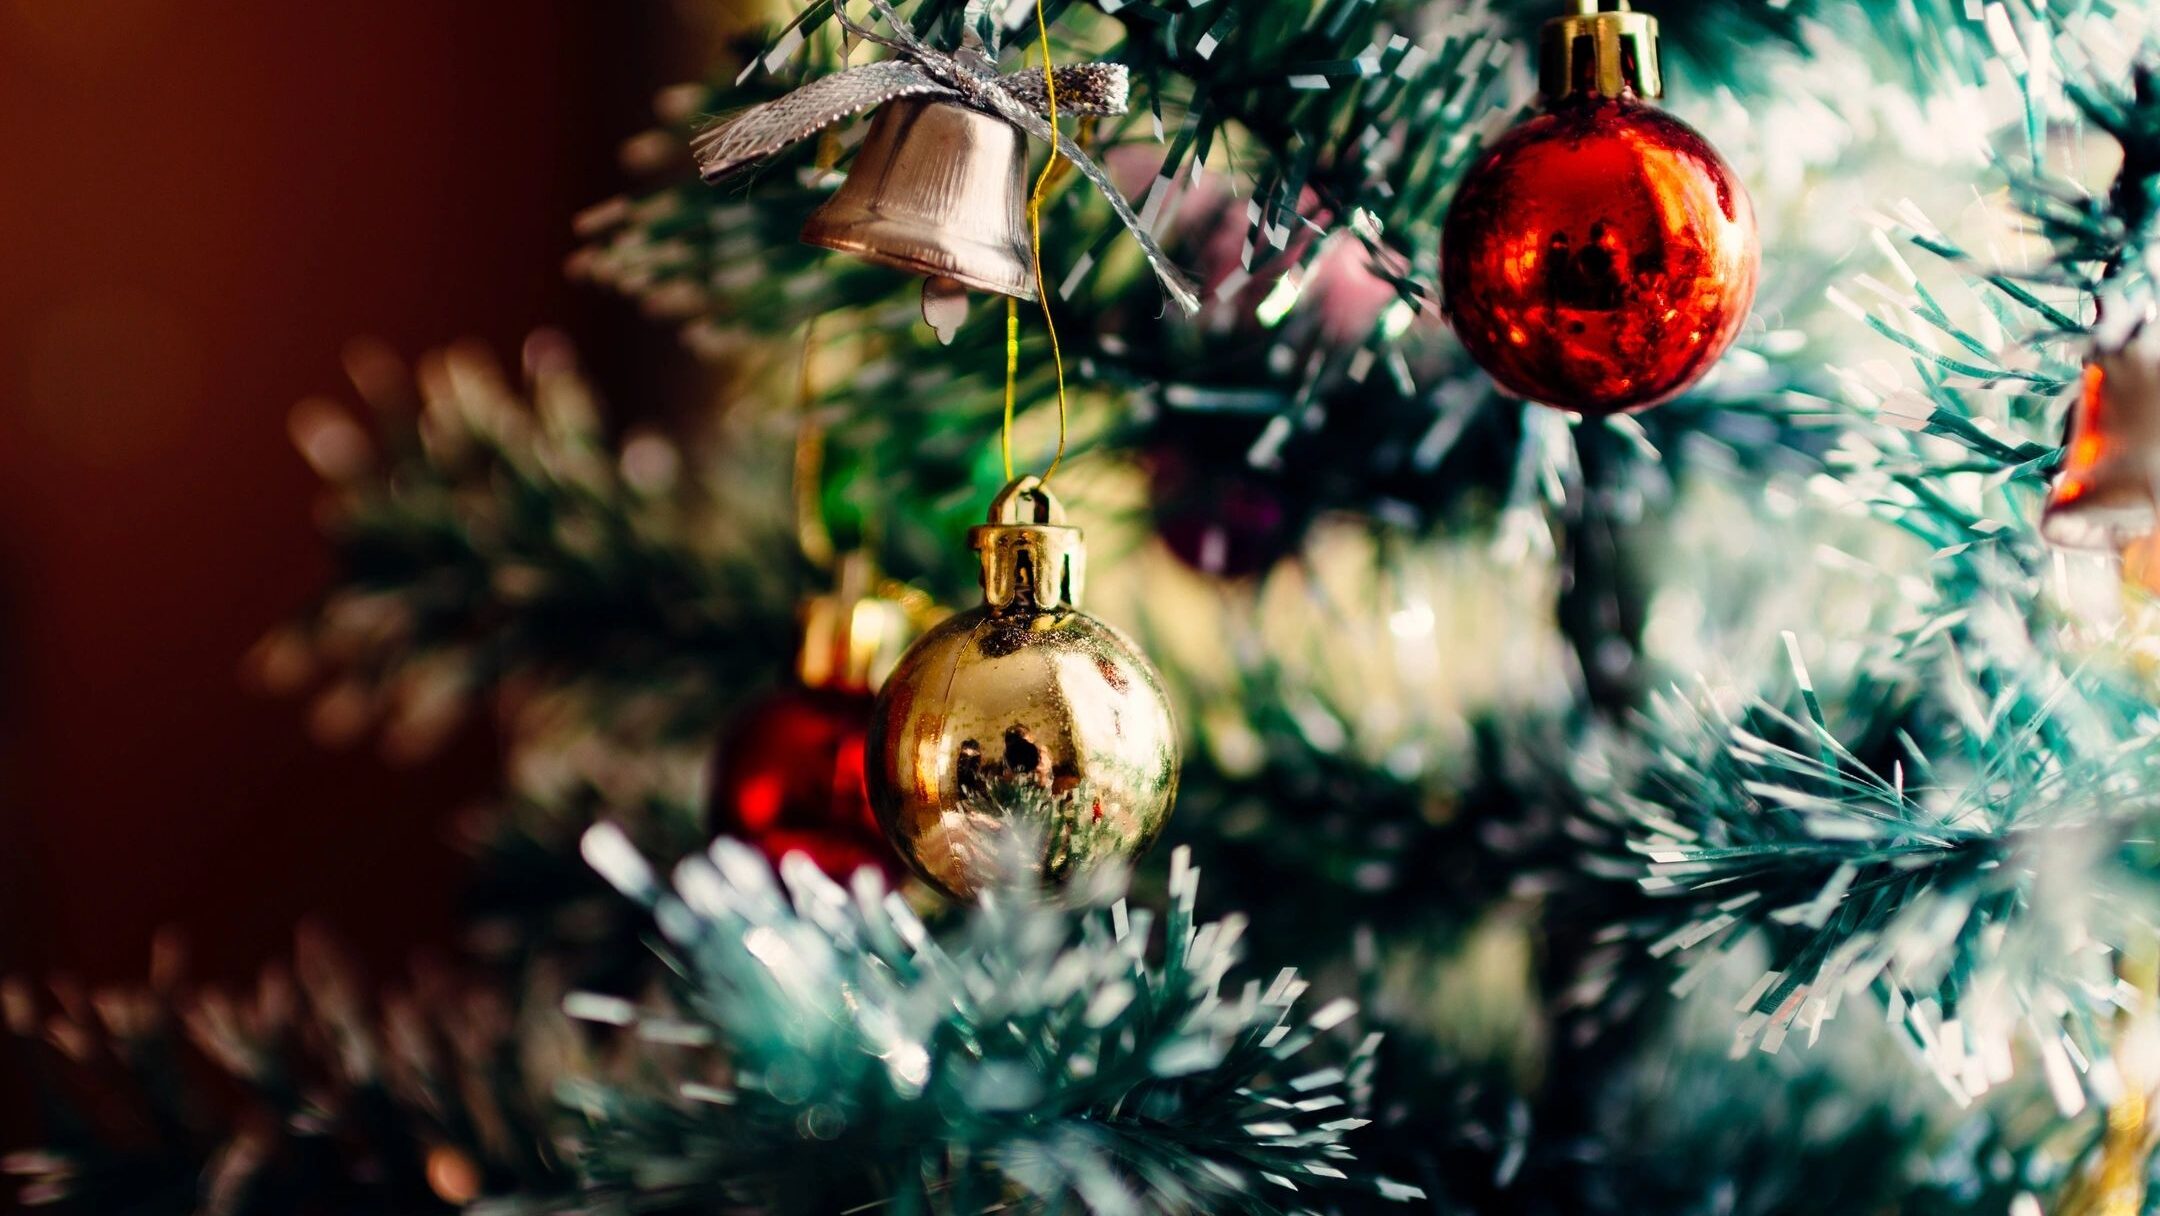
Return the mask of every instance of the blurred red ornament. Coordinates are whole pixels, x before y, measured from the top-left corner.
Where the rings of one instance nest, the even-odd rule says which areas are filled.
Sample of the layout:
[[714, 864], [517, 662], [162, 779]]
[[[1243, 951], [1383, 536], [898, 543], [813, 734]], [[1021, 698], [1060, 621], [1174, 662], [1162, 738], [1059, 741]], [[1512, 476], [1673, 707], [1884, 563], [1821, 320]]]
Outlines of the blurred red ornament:
[[2060, 547], [2115, 551], [2154, 532], [2160, 520], [2160, 326], [2140, 325], [2123, 342], [2095, 349], [2085, 366], [2079, 396], [2071, 411], [2061, 462], [2048, 496], [2040, 526], [2044, 538]]
[[1284, 497], [1272, 484], [1251, 473], [1204, 467], [1175, 446], [1163, 445], [1144, 454], [1143, 465], [1148, 470], [1157, 533], [1171, 553], [1192, 569], [1218, 578], [1239, 579], [1262, 573], [1291, 551], [1298, 541]]
[[808, 598], [802, 605], [802, 640], [793, 681], [745, 707], [717, 749], [710, 816], [715, 831], [751, 842], [776, 863], [790, 853], [803, 853], [833, 877], [844, 878], [866, 864], [896, 879], [903, 870], [868, 801], [864, 772], [866, 734], [877, 688], [913, 635], [914, 616], [903, 603], [871, 595], [868, 563], [858, 555], [843, 561], [837, 592]]
[[1736, 337], [1753, 300], [1759, 268], [1758, 236], [1750, 200], [1731, 168], [1695, 130], [1643, 100], [1660, 95], [1653, 18], [1631, 11], [1601, 12], [1588, 0], [1583, 12], [1547, 23], [1544, 62], [1546, 110], [1508, 131], [1470, 170], [1451, 205], [1442, 240], [1442, 280], [1447, 314], [1464, 346], [1505, 390], [1589, 416], [1639, 409], [1676, 397], [1704, 374]]
[[776, 862], [791, 851], [805, 854], [831, 876], [844, 877], [863, 865], [877, 865], [890, 876], [898, 875], [897, 858], [874, 817], [864, 783], [864, 747], [873, 694], [789, 686], [747, 707], [720, 751], [713, 803], [716, 830], [751, 842]]

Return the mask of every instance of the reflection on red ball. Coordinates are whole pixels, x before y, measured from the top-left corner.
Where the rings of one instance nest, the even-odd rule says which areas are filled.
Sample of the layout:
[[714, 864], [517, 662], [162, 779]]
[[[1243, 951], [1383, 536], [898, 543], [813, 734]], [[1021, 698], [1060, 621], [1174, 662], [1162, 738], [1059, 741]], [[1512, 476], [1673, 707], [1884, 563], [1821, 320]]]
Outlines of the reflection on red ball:
[[776, 862], [791, 851], [805, 853], [828, 874], [843, 879], [862, 865], [876, 865], [891, 878], [899, 873], [896, 856], [875, 819], [864, 784], [864, 741], [874, 698], [871, 694], [793, 686], [780, 690], [745, 708], [719, 750], [712, 802], [714, 830], [750, 842]]
[[1630, 96], [1613, 99], [1590, 94], [1573, 97], [1509, 130], [1469, 171], [1452, 205], [1443, 234], [1442, 277], [1448, 317], [1469, 352], [1503, 388], [1534, 400], [1595, 416], [1637, 409], [1667, 401], [1697, 380], [1732, 343], [1753, 301], [1759, 266], [1758, 238], [1750, 200], [1730, 167], [1692, 127]]

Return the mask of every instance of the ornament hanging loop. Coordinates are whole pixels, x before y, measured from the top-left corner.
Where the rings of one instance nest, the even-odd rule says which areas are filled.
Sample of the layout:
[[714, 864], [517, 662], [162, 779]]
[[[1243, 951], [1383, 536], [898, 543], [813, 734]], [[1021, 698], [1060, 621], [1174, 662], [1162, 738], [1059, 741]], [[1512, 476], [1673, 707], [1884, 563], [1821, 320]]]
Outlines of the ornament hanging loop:
[[1070, 611], [1080, 607], [1085, 575], [1085, 550], [1082, 530], [1066, 524], [1063, 506], [1038, 477], [1030, 475], [1011, 480], [992, 501], [987, 522], [969, 530], [969, 545], [979, 556], [985, 603], [994, 614]]
[[1602, 0], [1573, 0], [1573, 12], [1548, 20], [1541, 31], [1540, 88], [1547, 106], [1572, 95], [1593, 94], [1612, 99], [1630, 91], [1639, 99], [1654, 100], [1663, 95], [1658, 49], [1658, 21], [1654, 16], [1632, 10], [1628, 0], [1617, 0], [1614, 10], [1606, 10]]
[[993, 499], [987, 523], [999, 525], [1064, 525], [1066, 517], [1062, 504], [1048, 489], [1043, 479], [1030, 475], [1014, 479]]

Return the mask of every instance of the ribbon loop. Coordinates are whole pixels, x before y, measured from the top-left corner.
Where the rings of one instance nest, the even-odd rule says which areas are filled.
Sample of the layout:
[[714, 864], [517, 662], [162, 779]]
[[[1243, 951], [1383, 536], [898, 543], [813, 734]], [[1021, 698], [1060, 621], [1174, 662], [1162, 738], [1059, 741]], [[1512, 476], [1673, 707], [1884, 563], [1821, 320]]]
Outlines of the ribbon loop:
[[858, 67], [815, 80], [774, 101], [750, 108], [703, 130], [691, 144], [702, 179], [713, 184], [842, 120], [902, 97], [926, 95], [960, 96], [959, 92], [935, 79], [919, 65], [905, 60], [891, 60]]
[[[1092, 117], [1122, 116], [1129, 111], [1129, 72], [1125, 64], [1099, 62], [1064, 65], [1053, 68], [1059, 114]], [[997, 77], [997, 84], [1003, 91], [1039, 115], [1048, 116], [1048, 93], [1041, 71], [1028, 70]]]

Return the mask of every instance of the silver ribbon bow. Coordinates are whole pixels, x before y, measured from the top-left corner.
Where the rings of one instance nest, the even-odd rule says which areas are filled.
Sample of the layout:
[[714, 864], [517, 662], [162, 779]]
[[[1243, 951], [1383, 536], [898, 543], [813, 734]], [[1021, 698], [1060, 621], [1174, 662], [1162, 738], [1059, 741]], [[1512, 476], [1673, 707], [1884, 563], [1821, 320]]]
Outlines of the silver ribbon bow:
[[[835, 0], [835, 16], [849, 32], [894, 51], [900, 58], [849, 69], [814, 81], [780, 98], [721, 121], [698, 135], [691, 144], [703, 179], [712, 183], [810, 136], [841, 120], [902, 96], [946, 97], [1005, 119], [1037, 139], [1048, 141], [1095, 185], [1136, 240], [1167, 294], [1189, 314], [1200, 304], [1197, 287], [1170, 259], [1105, 171], [1089, 155], [1048, 121], [1048, 97], [1041, 71], [999, 75], [980, 38], [970, 25], [959, 53], [950, 54], [927, 45], [885, 0], [870, 1], [894, 35], [889, 39], [848, 19], [843, 0]], [[1091, 63], [1053, 68], [1060, 114], [1113, 117], [1127, 112], [1128, 72], [1123, 64]]]

